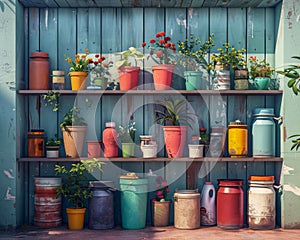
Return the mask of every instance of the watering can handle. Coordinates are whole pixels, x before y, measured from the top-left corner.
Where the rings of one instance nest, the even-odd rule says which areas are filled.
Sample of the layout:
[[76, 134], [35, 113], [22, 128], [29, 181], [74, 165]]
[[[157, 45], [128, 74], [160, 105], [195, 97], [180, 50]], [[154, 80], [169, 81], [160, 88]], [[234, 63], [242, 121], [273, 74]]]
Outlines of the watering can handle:
[[278, 124], [282, 124], [283, 122], [283, 117], [281, 116], [277, 117], [273, 117], [274, 120], [276, 120]]

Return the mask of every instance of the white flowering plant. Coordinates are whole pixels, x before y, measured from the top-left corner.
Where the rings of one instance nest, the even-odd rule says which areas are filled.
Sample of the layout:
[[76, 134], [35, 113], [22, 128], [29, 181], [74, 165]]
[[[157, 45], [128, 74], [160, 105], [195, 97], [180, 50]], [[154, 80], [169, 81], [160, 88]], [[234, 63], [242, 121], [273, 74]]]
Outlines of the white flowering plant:
[[135, 134], [136, 130], [135, 126], [135, 122], [131, 120], [127, 126], [125, 127], [124, 128], [121, 124], [119, 127], [119, 135], [122, 143], [127, 143], [134, 142], [135, 140]]

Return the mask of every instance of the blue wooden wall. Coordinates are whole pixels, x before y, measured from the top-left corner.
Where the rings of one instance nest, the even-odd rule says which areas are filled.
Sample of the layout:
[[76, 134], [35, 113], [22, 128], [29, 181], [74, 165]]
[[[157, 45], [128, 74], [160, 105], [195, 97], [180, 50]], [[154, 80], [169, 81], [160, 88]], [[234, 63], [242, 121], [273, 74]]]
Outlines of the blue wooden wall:
[[[215, 46], [213, 52], [226, 41], [238, 48], [246, 47], [248, 56], [253, 55], [266, 58], [274, 64], [275, 32], [275, 9], [269, 8], [125, 8], [26, 8], [24, 17], [25, 29], [25, 89], [28, 89], [28, 66], [30, 53], [37, 50], [48, 52], [50, 57], [51, 70], [59, 69], [68, 72], [68, 65], [64, 60], [64, 55], [73, 56], [77, 53], [82, 53], [87, 46], [91, 52], [99, 52], [109, 56], [118, 51], [124, 50], [132, 46], [140, 48], [142, 42], [154, 37], [156, 32], [165, 31], [176, 44], [178, 40], [184, 40], [191, 32], [205, 41], [211, 33], [215, 34]], [[102, 132], [107, 121], [114, 121], [118, 124], [125, 124], [132, 112], [136, 120], [137, 136], [149, 133], [153, 124], [153, 106], [146, 104], [153, 101], [153, 96], [132, 95], [128, 96], [116, 95], [95, 96], [89, 95], [65, 95], [60, 98], [60, 107], [58, 112], [53, 112], [51, 108], [43, 106], [38, 95], [34, 95], [27, 98], [24, 105], [27, 114], [28, 124], [24, 122], [24, 129], [40, 128], [45, 130], [47, 136], [52, 137], [56, 132], [61, 136], [59, 124], [66, 112], [77, 102], [82, 106], [82, 111], [90, 125], [87, 135], [87, 139], [102, 139]], [[254, 107], [274, 107], [276, 114], [279, 114], [281, 97], [273, 96], [248, 96], [244, 95], [200, 96], [190, 96], [186, 96], [192, 107], [202, 121], [202, 126], [208, 129], [217, 122], [226, 127], [228, 122], [239, 119], [247, 123], [250, 130], [251, 122], [251, 113]], [[150, 169], [155, 170], [157, 174], [165, 176], [170, 184], [170, 198], [176, 189], [186, 189], [186, 171], [189, 163], [181, 162], [128, 162], [106, 163], [101, 179], [114, 181], [117, 187], [119, 175], [126, 171], [133, 171], [142, 174]], [[273, 162], [236, 162], [203, 163], [201, 173], [207, 173], [198, 178], [198, 187], [201, 192], [204, 181], [212, 181], [217, 188], [217, 179], [224, 178], [239, 178], [244, 180], [245, 201], [246, 200], [247, 182], [249, 175], [258, 174], [275, 175], [279, 181], [280, 164]], [[29, 223], [33, 223], [33, 176], [53, 176], [55, 162], [31, 162], [23, 164], [28, 173], [26, 177], [28, 197], [26, 218]], [[144, 62], [145, 72], [140, 74], [140, 83], [146, 82], [150, 65]], [[120, 223], [119, 201], [116, 197], [116, 222]], [[21, 151], [25, 157], [27, 144], [23, 144]], [[64, 89], [70, 89], [70, 82], [67, 78]], [[160, 134], [158, 138], [162, 139], [162, 133], [161, 129], [156, 129], [156, 134]], [[26, 139], [26, 129], [22, 137]], [[149, 199], [153, 197], [153, 193], [149, 193]], [[165, 154], [162, 148], [160, 156]], [[65, 156], [62, 150], [60, 156]], [[277, 156], [280, 152], [278, 147]], [[189, 136], [194, 133], [190, 131]]]

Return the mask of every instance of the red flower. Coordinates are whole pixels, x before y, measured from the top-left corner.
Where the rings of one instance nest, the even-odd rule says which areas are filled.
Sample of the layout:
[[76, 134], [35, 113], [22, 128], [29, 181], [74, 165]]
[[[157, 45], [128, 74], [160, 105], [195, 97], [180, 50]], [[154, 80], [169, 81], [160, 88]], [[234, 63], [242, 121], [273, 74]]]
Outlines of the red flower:
[[113, 64], [113, 63], [112, 59], [111, 61], [108, 62], [112, 64]]
[[165, 40], [164, 39], [160, 39], [159, 42], [159, 44], [164, 44], [165, 42]]
[[100, 58], [98, 59], [98, 63], [100, 63], [104, 60], [101, 58]]
[[96, 60], [95, 62], [91, 62], [94, 63], [96, 66], [98, 63]]
[[103, 63], [103, 67], [108, 67], [108, 64], [107, 63]]
[[250, 59], [254, 61], [256, 60], [256, 56], [250, 56]]
[[95, 58], [99, 58], [99, 56], [101, 55], [97, 54], [96, 53]]
[[156, 55], [157, 57], [161, 57], [163, 54], [164, 53], [160, 50], [158, 51], [157, 51]]
[[154, 39], [150, 39], [150, 43], [152, 44], [156, 42], [156, 40]]
[[105, 56], [103, 56], [100, 58], [104, 61], [106, 59]]
[[145, 47], [146, 46], [146, 42], [143, 42], [142, 45], [142, 47]]
[[161, 37], [165, 36], [165, 32], [158, 32], [156, 35], [157, 39], [159, 37]]
[[168, 186], [167, 181], [165, 180], [163, 180], [161, 184], [161, 186], [166, 187]]
[[169, 44], [172, 46], [173, 48], [175, 45], [173, 42]]
[[170, 50], [176, 51], [176, 48], [174, 47]]
[[166, 39], [165, 40], [166, 42], [171, 40], [172, 39], [168, 36], [164, 38]]
[[168, 43], [167, 42], [164, 46], [165, 48], [169, 48], [171, 45]]
[[150, 201], [155, 202], [157, 201], [157, 200], [155, 198]]

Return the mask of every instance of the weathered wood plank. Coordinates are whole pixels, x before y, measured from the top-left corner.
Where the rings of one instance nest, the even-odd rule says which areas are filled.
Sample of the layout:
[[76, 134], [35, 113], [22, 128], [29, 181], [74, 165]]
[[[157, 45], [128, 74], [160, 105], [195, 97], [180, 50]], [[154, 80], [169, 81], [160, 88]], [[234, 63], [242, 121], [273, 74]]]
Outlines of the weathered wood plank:
[[88, 11], [88, 39], [87, 46], [89, 50], [89, 52], [94, 53], [100, 53], [101, 51], [101, 38], [102, 40], [101, 29], [102, 22], [101, 13], [101, 9], [97, 8], [89, 8]]
[[227, 42], [227, 10], [222, 8], [211, 8], [210, 11], [210, 19], [209, 17], [210, 25], [210, 34], [213, 33], [215, 34], [214, 41], [216, 46], [212, 47], [211, 52], [216, 53], [218, 48], [223, 46], [224, 43]]

